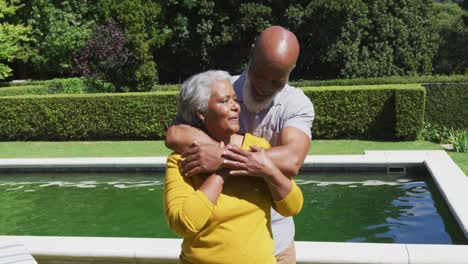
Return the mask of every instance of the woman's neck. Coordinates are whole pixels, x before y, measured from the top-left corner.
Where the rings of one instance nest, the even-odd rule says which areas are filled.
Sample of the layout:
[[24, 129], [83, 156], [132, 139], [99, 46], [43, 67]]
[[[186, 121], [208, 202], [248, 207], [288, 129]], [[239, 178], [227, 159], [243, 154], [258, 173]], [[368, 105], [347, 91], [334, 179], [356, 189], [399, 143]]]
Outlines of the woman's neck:
[[223, 142], [225, 146], [226, 145], [230, 144], [235, 145], [241, 147], [242, 145], [243, 140], [244, 136], [237, 134], [233, 134], [225, 137], [221, 137], [217, 138], [212, 136], [213, 139], [218, 142]]

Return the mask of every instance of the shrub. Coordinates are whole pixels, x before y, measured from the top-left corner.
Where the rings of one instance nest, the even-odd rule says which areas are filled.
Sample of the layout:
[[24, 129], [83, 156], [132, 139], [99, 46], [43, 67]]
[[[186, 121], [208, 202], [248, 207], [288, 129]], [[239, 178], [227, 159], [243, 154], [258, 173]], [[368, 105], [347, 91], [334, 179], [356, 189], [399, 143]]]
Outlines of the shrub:
[[421, 138], [427, 141], [429, 141], [437, 143], [448, 143], [450, 138], [450, 134], [453, 130], [453, 129], [443, 126], [435, 124], [432, 124], [428, 122], [425, 122], [423, 128], [421, 132]]
[[128, 43], [127, 37], [114, 20], [110, 20], [101, 25], [97, 25], [94, 29], [91, 36], [86, 45], [82, 50], [76, 62], [75, 72], [86, 77], [88, 83], [94, 92], [108, 92], [119, 91], [123, 91], [122, 87], [129, 84], [128, 76], [127, 72], [130, 64], [130, 53], [127, 47]]
[[0, 96], [8, 96], [27, 95], [44, 95], [49, 93], [48, 88], [46, 85], [31, 85], [29, 86], [14, 86], [10, 87], [0, 88]]
[[[167, 128], [176, 114], [178, 97], [177, 92], [167, 92], [110, 94], [61, 95], [12, 97], [0, 97], [0, 140], [82, 140], [163, 139]], [[389, 85], [386, 86], [336, 87], [307, 88], [303, 91], [315, 104], [316, 116], [313, 128], [314, 138], [346, 138], [387, 140], [392, 139], [412, 140], [418, 134], [422, 124], [424, 105], [424, 89], [418, 85]]]
[[346, 79], [324, 80], [303, 80], [291, 81], [290, 84], [296, 87], [321, 86], [338, 86], [361, 85], [367, 85], [400, 84], [409, 84], [420, 83], [424, 84], [433, 83], [449, 83], [464, 82], [468, 82], [468, 75], [432, 75], [430, 76], [396, 76], [386, 77], [366, 78]]
[[116, 87], [111, 83], [105, 81], [101, 79], [93, 77], [86, 77], [84, 81], [85, 86], [87, 87], [86, 92], [89, 93], [109, 93], [114, 92], [116, 91]]
[[342, 87], [312, 87], [304, 88], [304, 92], [314, 104], [316, 115], [312, 131], [315, 138], [333, 139], [344, 138], [389, 140], [393, 139], [414, 140], [421, 130], [424, 110], [424, 89], [419, 85], [386, 85], [384, 86], [364, 86]]
[[396, 113], [395, 134], [396, 138], [406, 140], [415, 140], [421, 131], [423, 126], [425, 106], [426, 94], [426, 90], [422, 87], [417, 88], [403, 88], [395, 90], [395, 105]]
[[453, 145], [453, 147], [454, 151], [459, 152], [468, 152], [468, 132], [466, 131], [461, 130], [458, 130], [450, 132], [449, 143]]
[[55, 79], [51, 81], [48, 85], [48, 90], [49, 94], [59, 94], [63, 93], [68, 94], [78, 94], [83, 93], [86, 91], [83, 80], [79, 78], [70, 78], [66, 79]]
[[180, 85], [170, 84], [166, 84], [168, 85], [154, 85], [152, 89], [152, 91], [179, 91], [180, 89]]
[[160, 139], [164, 138], [166, 128], [172, 121], [177, 110], [177, 93], [171, 92], [153, 93], [100, 94], [32, 96], [16, 97], [0, 97], [0, 140], [105, 140], [144, 139]]
[[426, 121], [434, 125], [446, 126], [451, 128], [468, 129], [468, 83], [448, 84], [439, 83], [441, 84], [425, 84], [424, 86], [427, 91], [427, 96], [425, 118]]

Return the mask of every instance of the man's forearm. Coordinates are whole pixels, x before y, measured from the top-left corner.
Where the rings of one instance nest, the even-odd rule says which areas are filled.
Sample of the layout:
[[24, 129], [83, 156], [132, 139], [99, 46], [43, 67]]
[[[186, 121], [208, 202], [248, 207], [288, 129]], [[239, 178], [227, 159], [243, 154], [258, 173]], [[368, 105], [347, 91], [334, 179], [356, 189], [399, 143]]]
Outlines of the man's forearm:
[[267, 155], [271, 158], [273, 162], [281, 171], [285, 175], [289, 177], [295, 176], [298, 174], [301, 167], [304, 161], [305, 156], [298, 153], [293, 153], [288, 146], [278, 146], [267, 150]]
[[178, 153], [182, 153], [188, 150], [195, 140], [202, 144], [216, 144], [216, 142], [212, 139], [202, 130], [192, 126], [183, 124], [178, 124], [168, 127], [167, 133], [165, 141], [166, 147], [167, 147]]
[[294, 127], [285, 127], [281, 133], [280, 138], [280, 145], [267, 150], [267, 153], [274, 163], [285, 175], [290, 177], [294, 176], [298, 174], [300, 169], [309, 150], [311, 141], [307, 134], [300, 130]]

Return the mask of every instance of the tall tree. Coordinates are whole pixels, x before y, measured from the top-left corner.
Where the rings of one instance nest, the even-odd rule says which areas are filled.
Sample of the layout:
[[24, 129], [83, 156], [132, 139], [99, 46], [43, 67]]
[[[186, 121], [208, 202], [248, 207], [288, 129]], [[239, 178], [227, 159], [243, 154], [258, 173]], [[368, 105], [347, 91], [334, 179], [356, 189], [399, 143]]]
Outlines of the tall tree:
[[434, 3], [434, 25], [436, 33], [435, 42], [437, 49], [436, 53], [433, 59], [434, 72], [440, 74], [452, 74], [457, 73], [461, 74], [468, 73], [468, 11], [464, 10], [457, 4], [448, 2], [450, 3]]
[[255, 38], [263, 29], [272, 24], [272, 9], [268, 3], [254, 3], [237, 0], [227, 1], [204, 0], [204, 1], [186, 0], [182, 1], [162, 1], [162, 23], [170, 26], [170, 34], [166, 42], [159, 51], [156, 57], [159, 63], [162, 74], [161, 78], [162, 82], [179, 82], [192, 74], [203, 70], [215, 68], [227, 70], [233, 73], [239, 73], [245, 66], [247, 62], [250, 48]]
[[13, 24], [6, 22], [7, 18], [13, 16], [16, 12], [21, 7], [16, 0], [6, 1], [8, 0], [0, 0], [0, 81], [12, 75], [12, 69], [4, 62], [11, 62], [16, 59], [23, 60], [27, 58], [27, 53], [25, 50], [26, 45], [30, 40], [29, 36], [30, 32], [30, 28], [21, 24]]
[[431, 60], [433, 53], [431, 20], [430, 19], [432, 4], [431, 0], [401, 0], [397, 1], [377, 0], [352, 0], [344, 2], [339, 0], [320, 0], [316, 1], [299, 1], [287, 9], [288, 23], [293, 31], [297, 32], [302, 45], [302, 53], [297, 74], [301, 77], [335, 78], [340, 77], [350, 78], [416, 74], [427, 74], [431, 72]]
[[116, 21], [120, 28], [122, 28], [128, 41], [127, 47], [130, 53], [129, 63], [127, 63], [124, 79], [126, 80], [122, 89], [130, 91], [149, 91], [158, 80], [157, 65], [153, 53], [165, 40], [167, 32], [165, 28], [160, 26], [159, 22], [161, 10], [160, 6], [156, 1], [134, 0], [102, 0], [94, 3], [93, 8], [99, 23], [102, 23], [110, 19]]
[[35, 70], [40, 73], [45, 77], [65, 76], [70, 75], [73, 64], [73, 59], [78, 53], [84, 45], [90, 34], [94, 23], [92, 19], [87, 17], [88, 13], [89, 3], [87, 0], [66, 0], [62, 1], [46, 0], [31, 0], [29, 12], [24, 13], [23, 15], [32, 29], [32, 53], [31, 60]]

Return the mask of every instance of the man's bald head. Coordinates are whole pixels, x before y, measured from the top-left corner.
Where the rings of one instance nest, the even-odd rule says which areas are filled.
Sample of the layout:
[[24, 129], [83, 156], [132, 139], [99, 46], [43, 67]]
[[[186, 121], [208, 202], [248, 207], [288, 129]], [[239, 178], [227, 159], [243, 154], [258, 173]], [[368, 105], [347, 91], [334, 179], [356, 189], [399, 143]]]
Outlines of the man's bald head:
[[257, 63], [263, 65], [268, 64], [283, 68], [292, 68], [295, 66], [299, 53], [299, 44], [295, 35], [291, 32], [280, 26], [271, 26], [263, 31], [254, 46], [254, 51], [253, 56]]
[[248, 70], [249, 91], [245, 92], [244, 101], [246, 96], [250, 95], [257, 104], [263, 104], [267, 105], [268, 101], [287, 84], [291, 72], [295, 66], [299, 53], [299, 45], [297, 39], [293, 33], [279, 26], [272, 26], [263, 31], [253, 47], [253, 53], [250, 59]]

